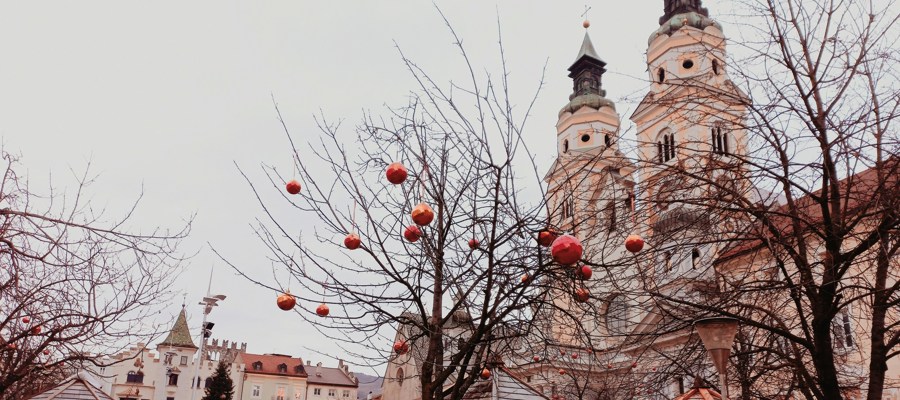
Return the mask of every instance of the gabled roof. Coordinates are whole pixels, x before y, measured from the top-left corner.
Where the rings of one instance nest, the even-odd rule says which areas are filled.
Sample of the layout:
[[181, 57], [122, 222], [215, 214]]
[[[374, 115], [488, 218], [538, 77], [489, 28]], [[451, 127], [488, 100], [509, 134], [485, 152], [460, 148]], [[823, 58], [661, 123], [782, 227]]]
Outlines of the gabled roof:
[[[284, 376], [307, 377], [308, 375], [305, 369], [301, 358], [294, 358], [287, 355], [273, 354], [262, 354], [242, 353], [241, 358], [245, 366], [244, 371], [249, 374], [279, 375]], [[286, 372], [279, 371], [279, 366], [283, 364], [286, 366]], [[255, 369], [256, 365], [261, 368]]]
[[67, 379], [55, 387], [30, 398], [30, 400], [114, 400], [114, 399], [92, 384], [86, 377], [81, 374], [77, 374]]
[[308, 377], [308, 384], [312, 384], [332, 386], [358, 387], [358, 381], [351, 379], [351, 377], [339, 368], [332, 368], [321, 366], [310, 366], [311, 370]]
[[164, 345], [178, 347], [192, 348], [196, 349], [197, 347], [193, 343], [186, 319], [186, 313], [184, 307], [183, 307], [173, 327], [163, 342], [158, 345]]
[[[462, 398], [467, 400], [547, 400], [546, 396], [522, 380], [511, 371], [505, 367], [491, 368], [492, 376], [489, 380], [474, 383]], [[494, 391], [495, 384], [497, 397], [493, 397]]]

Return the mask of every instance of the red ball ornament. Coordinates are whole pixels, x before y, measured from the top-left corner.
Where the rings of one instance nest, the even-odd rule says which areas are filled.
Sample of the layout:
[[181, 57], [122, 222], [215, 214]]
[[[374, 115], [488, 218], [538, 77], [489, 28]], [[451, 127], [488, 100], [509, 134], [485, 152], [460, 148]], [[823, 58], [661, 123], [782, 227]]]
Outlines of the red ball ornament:
[[480, 376], [481, 378], [485, 380], [489, 379], [491, 376], [491, 371], [487, 368], [485, 368], [481, 371]]
[[292, 180], [286, 183], [286, 191], [290, 194], [294, 195], [298, 194], [301, 190], [301, 184], [296, 180]]
[[288, 311], [292, 310], [296, 304], [296, 298], [288, 292], [285, 292], [277, 297], [277, 305], [281, 310]]
[[566, 375], [567, 373], [567, 371], [563, 369], [559, 369], [559, 374], [562, 375]]
[[13, 350], [15, 350], [17, 347], [18, 346], [14, 343], [9, 343], [8, 345], [7, 343], [7, 348]]
[[561, 349], [560, 352], [561, 355], [565, 355], [566, 353], [566, 351]]
[[433, 221], [434, 217], [434, 212], [431, 207], [424, 203], [421, 203], [412, 210], [411, 215], [413, 222], [420, 226], [425, 226], [429, 224]]
[[545, 230], [538, 233], [538, 242], [541, 246], [548, 247], [555, 241], [558, 235], [554, 232], [550, 230]]
[[43, 353], [44, 355], [48, 355], [50, 354], [50, 350], [46, 349], [44, 351], [43, 349]]
[[36, 325], [38, 326], [34, 326], [31, 330], [31, 332], [33, 335], [37, 335], [41, 333], [42, 332], [42, 328], [40, 325]]
[[528, 282], [530, 278], [528, 274], [526, 273], [527, 274], [523, 274], [521, 278], [521, 283], [525, 284], [526, 283]]
[[625, 246], [628, 251], [632, 253], [636, 253], [641, 251], [644, 245], [643, 239], [638, 235], [632, 234], [627, 237], [625, 241]]
[[399, 340], [394, 343], [393, 348], [394, 352], [400, 355], [407, 353], [409, 349], [409, 346], [405, 341]]
[[540, 357], [538, 356], [534, 356], [533, 359], [534, 362], [538, 362], [540, 361]]
[[351, 250], [354, 250], [359, 248], [361, 244], [361, 241], [359, 236], [355, 234], [351, 233], [346, 236], [344, 240], [345, 247]]
[[637, 363], [635, 362], [633, 363], [632, 363], [631, 367], [632, 369], [637, 367]]
[[321, 304], [316, 308], [316, 312], [319, 316], [324, 317], [328, 316], [330, 312], [329, 308], [325, 303]]
[[607, 369], [611, 369], [612, 367], [611, 363], [610, 365], [609, 363], [607, 366]]
[[577, 359], [578, 358], [578, 354], [577, 353], [573, 353], [571, 357], [574, 359]]
[[416, 242], [421, 238], [422, 234], [421, 230], [415, 225], [410, 225], [405, 228], [403, 235], [406, 240], [410, 242]]
[[28, 324], [31, 321], [29, 317], [26, 316], [21, 318], [22, 323]]
[[583, 254], [583, 248], [580, 241], [576, 238], [570, 235], [565, 235], [559, 237], [553, 241], [551, 248], [551, 255], [557, 263], [564, 265], [569, 265], [574, 264], [580, 260]]
[[385, 172], [387, 180], [391, 183], [397, 185], [403, 183], [406, 179], [408, 175], [408, 172], [406, 168], [403, 164], [398, 162], [393, 163], [389, 164]]
[[468, 244], [469, 248], [474, 250], [480, 246], [480, 242], [476, 239], [472, 239], [468, 241]]
[[589, 300], [590, 294], [588, 290], [584, 288], [579, 288], [575, 291], [574, 298], [578, 303], [583, 303]]
[[576, 271], [576, 276], [581, 279], [584, 280], [589, 280], [592, 276], [593, 271], [592, 270], [589, 266], [585, 265], [582, 266], [577, 268]]

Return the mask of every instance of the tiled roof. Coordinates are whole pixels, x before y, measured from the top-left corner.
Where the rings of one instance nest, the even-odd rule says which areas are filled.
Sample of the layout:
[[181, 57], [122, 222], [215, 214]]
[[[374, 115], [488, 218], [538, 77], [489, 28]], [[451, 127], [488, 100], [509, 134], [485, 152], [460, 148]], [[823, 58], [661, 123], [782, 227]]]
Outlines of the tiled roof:
[[338, 386], [358, 387], [358, 383], [353, 380], [348, 376], [339, 368], [330, 368], [326, 367], [310, 366], [308, 381], [309, 384], [314, 384]]
[[193, 343], [186, 319], [186, 313], [183, 307], [173, 327], [165, 339], [160, 345], [166, 345], [178, 347], [197, 348]]
[[[261, 354], [243, 353], [241, 355], [245, 368], [245, 372], [249, 374], [261, 374], [306, 377], [308, 376], [303, 364], [302, 358], [294, 358], [286, 355], [270, 354]], [[283, 363], [286, 367], [286, 372], [280, 372], [278, 368]], [[261, 369], [254, 369], [256, 365], [260, 365]]]
[[57, 386], [33, 397], [29, 400], [115, 400], [108, 395], [79, 375], [74, 375]]

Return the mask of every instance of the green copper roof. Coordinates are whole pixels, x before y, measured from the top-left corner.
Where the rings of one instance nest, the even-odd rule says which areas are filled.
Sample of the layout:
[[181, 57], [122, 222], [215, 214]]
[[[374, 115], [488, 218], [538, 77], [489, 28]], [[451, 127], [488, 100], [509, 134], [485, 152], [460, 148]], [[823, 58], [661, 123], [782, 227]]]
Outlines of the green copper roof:
[[584, 56], [588, 56], [593, 58], [597, 60], [601, 60], [599, 56], [596, 52], [593, 45], [591, 39], [586, 31], [583, 41], [582, 45], [578, 54], [576, 58], [576, 61], [580, 59]]
[[186, 319], [186, 313], [183, 307], [173, 327], [164, 341], [158, 345], [165, 345], [177, 347], [198, 348], [193, 343]]

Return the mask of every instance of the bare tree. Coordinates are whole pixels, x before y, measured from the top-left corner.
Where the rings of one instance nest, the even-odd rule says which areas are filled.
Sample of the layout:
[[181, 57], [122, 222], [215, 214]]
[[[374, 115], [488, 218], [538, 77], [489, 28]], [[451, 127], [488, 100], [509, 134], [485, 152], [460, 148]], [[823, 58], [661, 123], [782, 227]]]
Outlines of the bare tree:
[[84, 363], [101, 365], [103, 356], [114, 354], [135, 338], [150, 338], [157, 332], [149, 322], [171, 296], [170, 286], [180, 270], [181, 255], [176, 247], [189, 231], [190, 222], [173, 232], [157, 228], [149, 232], [132, 231], [127, 228], [138, 202], [119, 219], [110, 219], [88, 202], [86, 189], [93, 180], [87, 173], [79, 177], [74, 192], [51, 191], [49, 195], [42, 195], [30, 189], [27, 179], [18, 172], [21, 166], [15, 156], [2, 151], [4, 166], [0, 186], [0, 340], [0, 399], [22, 398], [58, 381], [62, 374], [70, 373]]

